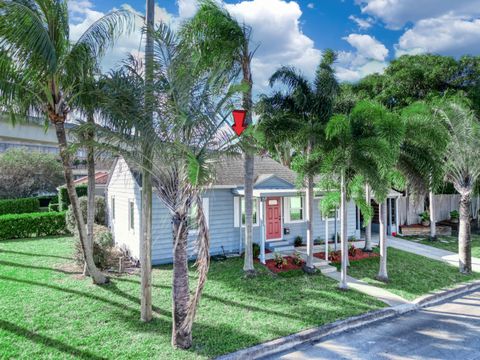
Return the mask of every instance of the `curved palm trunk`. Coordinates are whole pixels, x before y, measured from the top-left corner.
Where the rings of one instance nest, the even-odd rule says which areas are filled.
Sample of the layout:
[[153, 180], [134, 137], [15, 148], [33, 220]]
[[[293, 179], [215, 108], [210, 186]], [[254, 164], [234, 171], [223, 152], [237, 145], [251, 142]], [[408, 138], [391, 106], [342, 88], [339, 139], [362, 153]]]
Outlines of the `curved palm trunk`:
[[175, 213], [172, 220], [173, 226], [173, 256], [174, 260], [173, 273], [172, 300], [173, 325], [172, 330], [172, 346], [184, 349], [189, 348], [192, 343], [192, 333], [187, 331], [182, 326], [187, 318], [190, 296], [189, 292], [188, 261], [187, 247], [188, 235], [187, 216], [188, 210]]
[[461, 273], [465, 274], [469, 274], [472, 272], [471, 253], [471, 238], [470, 217], [471, 195], [471, 191], [462, 191], [461, 194], [460, 205], [459, 218], [459, 229], [458, 233], [459, 251], [459, 269]]
[[[245, 185], [245, 253], [243, 270], [247, 275], [251, 275], [255, 273], [253, 262], [253, 189], [254, 167], [254, 155], [247, 149], [244, 156], [244, 163], [245, 175], [244, 179]], [[242, 61], [243, 83], [248, 84], [248, 91], [243, 94], [243, 107], [246, 112], [246, 116], [245, 123], [249, 126], [252, 122], [252, 80], [250, 62], [250, 57], [248, 43], [248, 39], [246, 39], [243, 48]]]
[[[372, 250], [371, 233], [371, 220], [366, 227], [365, 230], [365, 245], [363, 250], [369, 252], [373, 251]], [[366, 197], [365, 197], [367, 205], [370, 206], [371, 200], [371, 194], [370, 187], [367, 183], [365, 186], [365, 191]]]
[[[151, 257], [152, 235], [152, 177], [151, 173], [152, 167], [152, 150], [148, 141], [144, 140], [142, 151], [143, 158], [142, 185], [141, 236], [140, 253], [141, 275], [141, 320], [148, 323], [152, 318], [152, 261]], [[147, 25], [145, 55], [145, 115], [147, 124], [150, 125], [153, 120], [152, 98], [153, 70], [153, 52], [154, 40], [152, 34], [154, 23], [154, 0], [146, 0], [146, 21]]]
[[387, 263], [387, 225], [386, 227], [387, 219], [387, 204], [386, 200], [379, 204], [379, 208], [380, 238], [380, 263], [379, 272], [377, 276], [377, 279], [384, 282], [388, 282]]
[[[94, 119], [93, 114], [88, 114], [87, 121], [92, 127], [88, 132], [87, 137], [87, 173], [88, 183], [87, 194], [88, 198], [87, 213], [87, 240], [89, 244], [93, 256], [94, 229], [95, 207], [95, 169], [94, 148], [92, 144], [94, 137], [94, 132], [93, 128], [94, 124]], [[84, 271], [84, 275], [88, 277], [88, 268], [85, 262]]]
[[436, 209], [434, 199], [434, 194], [432, 190], [430, 190], [429, 193], [429, 203], [430, 223], [430, 239], [432, 240], [436, 240], [436, 231], [435, 212]]
[[348, 253], [347, 225], [347, 213], [346, 209], [347, 205], [346, 194], [345, 173], [342, 169], [341, 178], [341, 193], [340, 212], [341, 230], [340, 228], [341, 244], [341, 276], [339, 286], [340, 289], [344, 290], [348, 289], [347, 280]]
[[314, 186], [313, 175], [308, 175], [307, 178], [306, 204], [306, 211], [307, 233], [307, 259], [306, 266], [307, 270], [313, 269], [313, 258], [314, 246], [312, 222], [313, 214], [313, 190]]
[[103, 284], [108, 282], [108, 278], [103, 273], [99, 271], [94, 262], [92, 247], [88, 240], [84, 221], [80, 209], [77, 195], [73, 180], [73, 174], [71, 168], [71, 162], [67, 147], [67, 143], [65, 129], [63, 120], [54, 122], [57, 138], [59, 144], [60, 156], [62, 161], [67, 190], [76, 222], [79, 235], [80, 243], [81, 243], [87, 269], [88, 272], [92, 278], [93, 284]]

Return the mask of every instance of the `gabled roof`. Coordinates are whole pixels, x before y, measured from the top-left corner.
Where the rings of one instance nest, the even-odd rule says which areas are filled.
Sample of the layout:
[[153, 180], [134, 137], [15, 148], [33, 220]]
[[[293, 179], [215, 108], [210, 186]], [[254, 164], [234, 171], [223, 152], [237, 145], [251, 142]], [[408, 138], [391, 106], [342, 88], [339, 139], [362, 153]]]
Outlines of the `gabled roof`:
[[[108, 176], [109, 173], [105, 171], [100, 171], [95, 173], [95, 184], [98, 185], [105, 185], [107, 184]], [[74, 183], [75, 185], [86, 184], [88, 183], [88, 176], [84, 176], [84, 177], [78, 179], [74, 181]]]

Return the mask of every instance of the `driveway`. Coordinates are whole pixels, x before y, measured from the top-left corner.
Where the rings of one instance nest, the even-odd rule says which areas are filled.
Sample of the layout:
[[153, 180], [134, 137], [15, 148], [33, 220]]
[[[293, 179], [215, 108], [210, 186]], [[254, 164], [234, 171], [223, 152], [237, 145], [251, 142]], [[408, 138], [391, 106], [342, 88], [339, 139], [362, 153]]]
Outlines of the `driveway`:
[[458, 360], [480, 359], [480, 291], [471, 293], [442, 304], [404, 315], [387, 322], [371, 325], [361, 329], [343, 334], [315, 344], [303, 345], [289, 352], [273, 356], [267, 359], [359, 359], [387, 359], [391, 360], [408, 359], [433, 359]]

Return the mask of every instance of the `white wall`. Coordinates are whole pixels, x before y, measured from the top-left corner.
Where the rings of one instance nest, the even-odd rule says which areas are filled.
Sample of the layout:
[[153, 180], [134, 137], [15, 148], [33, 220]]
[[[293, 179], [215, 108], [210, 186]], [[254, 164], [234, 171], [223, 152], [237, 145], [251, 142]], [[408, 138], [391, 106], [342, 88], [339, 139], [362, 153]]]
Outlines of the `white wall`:
[[[141, 195], [140, 188], [136, 182], [125, 161], [121, 157], [117, 162], [110, 179], [107, 193], [109, 224], [114, 238], [115, 244], [121, 248], [128, 249], [132, 257], [139, 259], [139, 248], [141, 227], [140, 220], [140, 213]], [[130, 231], [129, 224], [129, 200], [134, 200], [135, 205], [134, 218], [134, 229]], [[115, 219], [112, 219], [112, 197], [115, 197]]]

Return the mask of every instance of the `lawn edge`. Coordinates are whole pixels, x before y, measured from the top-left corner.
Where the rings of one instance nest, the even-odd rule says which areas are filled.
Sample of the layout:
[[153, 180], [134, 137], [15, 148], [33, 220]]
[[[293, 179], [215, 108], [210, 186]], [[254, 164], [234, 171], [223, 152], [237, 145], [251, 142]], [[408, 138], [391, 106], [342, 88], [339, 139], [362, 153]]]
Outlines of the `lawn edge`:
[[258, 359], [267, 356], [277, 354], [309, 342], [317, 342], [325, 338], [336, 335], [385, 320], [389, 320], [406, 313], [415, 311], [427, 307], [436, 305], [445, 301], [476, 290], [480, 290], [480, 280], [475, 280], [467, 283], [463, 283], [448, 289], [440, 290], [423, 296], [416, 299], [409, 303], [372, 311], [359, 315], [340, 320], [318, 327], [309, 329], [247, 348], [246, 348], [214, 358], [217, 360]]

